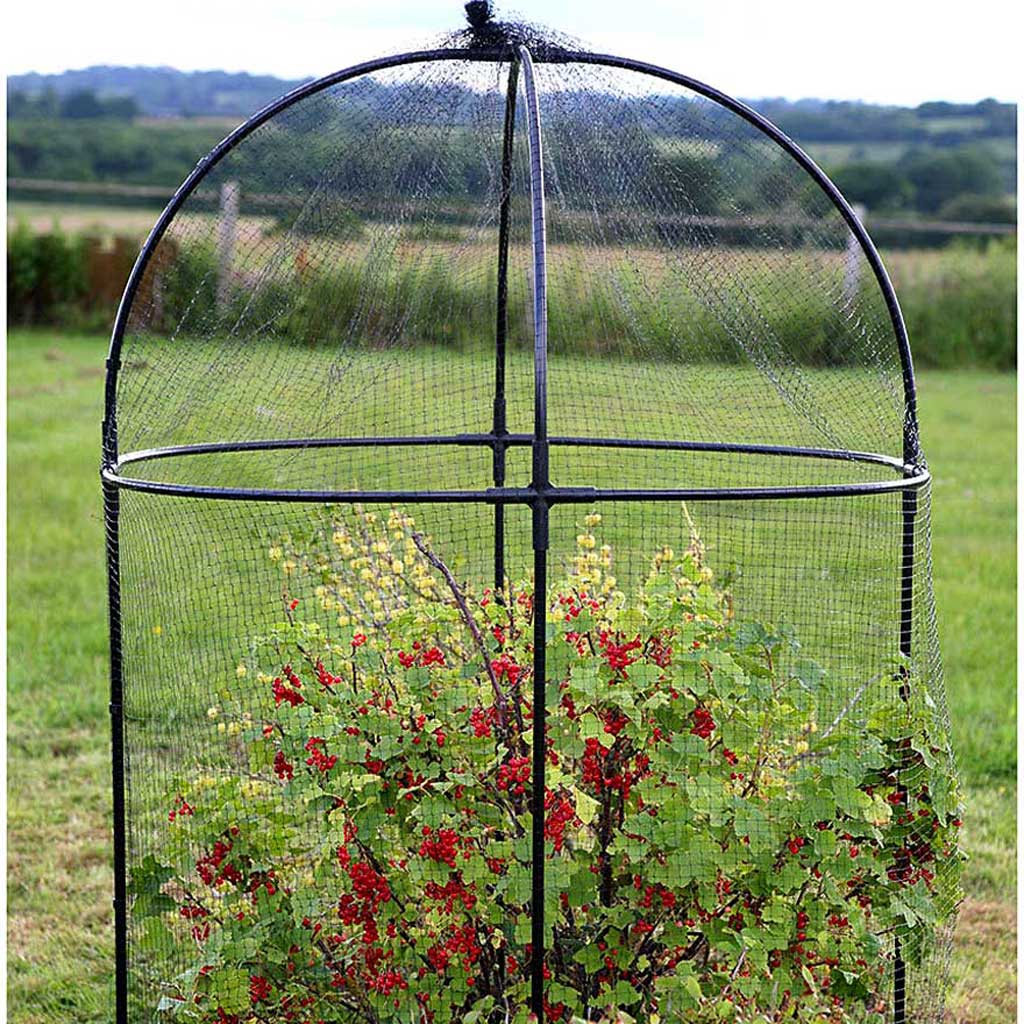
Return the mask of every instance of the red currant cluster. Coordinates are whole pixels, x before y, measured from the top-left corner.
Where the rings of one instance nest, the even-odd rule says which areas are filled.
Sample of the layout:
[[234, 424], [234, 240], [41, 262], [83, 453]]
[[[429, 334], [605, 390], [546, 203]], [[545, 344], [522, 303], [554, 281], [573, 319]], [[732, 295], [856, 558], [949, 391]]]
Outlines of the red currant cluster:
[[515, 686], [522, 673], [523, 669], [512, 658], [505, 654], [501, 654], [498, 658], [492, 660], [491, 665], [492, 670], [499, 679], [503, 677], [507, 678], [510, 684]]
[[398, 651], [398, 659], [403, 668], [407, 669], [414, 666], [429, 667], [433, 666], [444, 667], [446, 663], [444, 654], [436, 645], [425, 649], [419, 640], [412, 643], [412, 653], [407, 653], [403, 651]]
[[469, 890], [460, 877], [453, 877], [444, 886], [432, 881], [427, 882], [424, 891], [427, 898], [443, 904], [445, 913], [449, 914], [453, 912], [456, 903], [461, 903], [467, 911], [472, 911], [476, 905], [477, 899], [475, 893]]
[[596, 737], [586, 739], [584, 754], [582, 761], [582, 780], [584, 784], [588, 785], [599, 792], [604, 788], [604, 762], [608, 755], [609, 749], [604, 747]]
[[[483, 950], [478, 941], [475, 927], [471, 925], [465, 926], [453, 926], [448, 930], [445, 940], [432, 946], [427, 952], [427, 958], [438, 973], [444, 973], [453, 958], [460, 957], [464, 970], [469, 971], [476, 964]], [[471, 986], [476, 982], [471, 975], [466, 978], [466, 983]], [[421, 978], [425, 973], [425, 969], [421, 967]]]
[[304, 698], [301, 692], [302, 685], [301, 681], [290, 665], [285, 665], [282, 670], [282, 677], [276, 677], [272, 684], [272, 691], [276, 707], [285, 702], [289, 703], [293, 707], [304, 703]]
[[690, 732], [704, 739], [708, 739], [716, 727], [716, 723], [710, 711], [703, 708], [698, 707], [690, 714], [694, 724]]
[[311, 754], [306, 760], [307, 765], [325, 773], [331, 770], [336, 764], [338, 759], [336, 755], [328, 756], [323, 748], [326, 742], [322, 737], [310, 737], [305, 746], [305, 750]]
[[321, 661], [317, 659], [315, 666], [319, 684], [327, 690], [331, 691], [333, 687], [341, 683], [342, 678], [333, 674], [326, 669]]
[[168, 812], [168, 820], [173, 823], [179, 815], [186, 816], [192, 816], [194, 813], [194, 808], [185, 801], [184, 797], [179, 794], [176, 798], [173, 808]]
[[250, 976], [250, 984], [249, 989], [251, 1003], [256, 1004], [262, 1002], [269, 1002], [272, 990], [271, 984], [266, 977], [258, 975]]
[[279, 750], [275, 753], [273, 764], [273, 769], [278, 778], [284, 781], [292, 780], [294, 776], [294, 766], [287, 761], [283, 751]]
[[676, 905], [676, 895], [669, 889], [660, 884], [646, 885], [640, 875], [636, 874], [633, 878], [633, 888], [642, 894], [639, 903], [640, 908], [654, 908], [656, 900], [665, 910], [672, 910]]
[[470, 714], [470, 722], [475, 738], [489, 738], [492, 734], [492, 727], [497, 720], [497, 709], [493, 707], [488, 708], [474, 707]]
[[525, 784], [530, 780], [530, 757], [516, 757], [511, 759], [506, 763], [500, 766], [498, 773], [497, 786], [499, 790], [510, 792], [514, 795], [523, 795], [525, 791]]
[[439, 828], [436, 833], [428, 826], [424, 826], [422, 831], [423, 839], [419, 848], [420, 856], [445, 864], [452, 868], [456, 867], [456, 859], [460, 845], [460, 840], [456, 833], [450, 829]]
[[196, 869], [203, 882], [208, 885], [214, 885], [221, 881], [239, 882], [243, 879], [239, 868], [226, 859], [232, 848], [232, 843], [228, 840], [215, 842], [212, 851], [196, 860]]
[[614, 736], [617, 736], [629, 721], [629, 718], [616, 708], [610, 708], [601, 712], [600, 716], [604, 724], [604, 733]]
[[639, 651], [643, 645], [639, 636], [627, 642], [621, 643], [615, 643], [611, 634], [603, 630], [599, 635], [599, 647], [608, 665], [626, 679], [626, 669], [638, 660], [638, 656], [633, 656], [633, 652]]
[[338, 916], [346, 926], [359, 925], [363, 927], [362, 943], [369, 945], [378, 941], [379, 935], [376, 917], [380, 907], [391, 899], [392, 894], [386, 879], [370, 864], [364, 861], [352, 861], [346, 848], [340, 848], [339, 861], [343, 861], [342, 854], [343, 849], [347, 859], [346, 870], [352, 884], [352, 892], [341, 894], [338, 905]]
[[576, 813], [575, 805], [566, 793], [547, 789], [545, 795], [545, 838], [553, 841], [555, 852], [561, 852], [564, 845], [566, 828], [570, 825], [578, 825], [582, 824]]

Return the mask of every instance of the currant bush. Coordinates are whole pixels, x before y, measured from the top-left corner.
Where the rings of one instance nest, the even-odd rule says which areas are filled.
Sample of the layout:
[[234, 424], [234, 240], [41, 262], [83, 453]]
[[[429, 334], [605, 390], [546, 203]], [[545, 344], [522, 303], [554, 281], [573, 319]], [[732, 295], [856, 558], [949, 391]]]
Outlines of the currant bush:
[[286, 587], [280, 624], [249, 640], [208, 726], [228, 739], [236, 762], [180, 777], [167, 795], [165, 864], [148, 857], [132, 879], [134, 927], [144, 948], [189, 950], [187, 970], [158, 980], [161, 1011], [186, 1021], [406, 1024], [525, 1024], [529, 1019], [532, 749], [536, 721], [531, 670], [534, 615], [546, 615], [548, 680], [544, 837], [546, 842], [545, 1018], [564, 1022], [843, 1022], [877, 1018], [889, 1010], [895, 936], [907, 961], [924, 961], [958, 898], [957, 802], [944, 721], [909, 664], [898, 661], [853, 689], [809, 660], [790, 631], [735, 618], [731, 596], [717, 584], [697, 534], [682, 554], [661, 549], [639, 594], [627, 599], [612, 575], [612, 550], [599, 542], [600, 515], [581, 522], [576, 558], [539, 606], [529, 580], [478, 595], [461, 586], [406, 513], [326, 510], [304, 536], [284, 536], [269, 549]]

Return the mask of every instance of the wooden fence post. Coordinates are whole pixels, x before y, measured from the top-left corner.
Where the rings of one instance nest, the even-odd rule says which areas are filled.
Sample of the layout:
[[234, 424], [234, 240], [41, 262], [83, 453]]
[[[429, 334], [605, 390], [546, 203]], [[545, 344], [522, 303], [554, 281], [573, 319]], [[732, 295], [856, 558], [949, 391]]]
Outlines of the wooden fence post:
[[[864, 260], [864, 256], [862, 248], [854, 233], [848, 231], [844, 269], [843, 298], [844, 306], [848, 308], [854, 303], [860, 291], [862, 267]], [[864, 225], [867, 215], [867, 208], [862, 204], [854, 204], [852, 208], [859, 221]]]
[[232, 289], [233, 262], [240, 202], [240, 187], [237, 181], [231, 180], [223, 183], [220, 192], [219, 216], [217, 234], [218, 280], [217, 287], [217, 308], [223, 308], [229, 303]]

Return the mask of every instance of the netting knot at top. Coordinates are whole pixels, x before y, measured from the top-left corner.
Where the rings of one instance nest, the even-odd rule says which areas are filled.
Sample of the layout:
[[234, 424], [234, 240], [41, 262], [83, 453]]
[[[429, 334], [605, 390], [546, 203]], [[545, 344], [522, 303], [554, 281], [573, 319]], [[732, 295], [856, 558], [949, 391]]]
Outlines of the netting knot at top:
[[455, 32], [445, 40], [452, 47], [478, 50], [485, 49], [515, 49], [523, 44], [539, 55], [570, 49], [582, 49], [574, 40], [545, 28], [526, 22], [503, 20], [496, 20], [494, 8], [490, 0], [472, 0], [464, 5], [469, 28]]

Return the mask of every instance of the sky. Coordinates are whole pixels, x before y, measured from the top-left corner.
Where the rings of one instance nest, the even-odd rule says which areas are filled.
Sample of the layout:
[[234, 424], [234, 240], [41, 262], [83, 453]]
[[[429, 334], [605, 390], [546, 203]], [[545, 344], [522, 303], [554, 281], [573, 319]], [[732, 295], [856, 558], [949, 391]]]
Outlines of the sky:
[[[739, 97], [827, 98], [910, 105], [933, 99], [970, 103], [986, 97], [1017, 101], [1022, 83], [1020, 4], [1003, 0], [976, 0], [969, 4], [939, 0], [862, 0], [842, 3], [823, 0], [695, 0], [671, 3], [666, 0], [512, 0], [506, 5], [497, 0], [498, 13], [546, 24], [582, 39], [591, 49], [644, 59], [690, 75]], [[12, 3], [5, 14], [5, 73], [52, 72], [98, 64], [166, 65], [186, 70], [224, 69], [299, 78], [324, 74], [368, 58], [421, 46], [462, 23], [462, 0], [248, 0], [244, 5], [220, 0], [53, 0], [43, 3]]]

